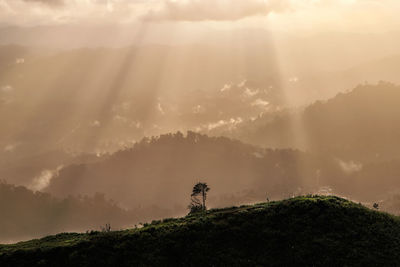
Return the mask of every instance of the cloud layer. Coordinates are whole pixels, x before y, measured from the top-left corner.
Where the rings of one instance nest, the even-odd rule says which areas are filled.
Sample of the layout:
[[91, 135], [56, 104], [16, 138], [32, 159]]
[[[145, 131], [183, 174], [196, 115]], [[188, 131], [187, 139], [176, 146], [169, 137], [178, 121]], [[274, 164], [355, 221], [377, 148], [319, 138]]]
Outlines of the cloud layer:
[[288, 0], [272, 0], [268, 1], [264, 0], [200, 0], [176, 1], [166, 0], [160, 10], [151, 10], [145, 18], [152, 20], [192, 21], [230, 21], [239, 20], [247, 17], [256, 16], [264, 16], [269, 14], [272, 12], [281, 12], [289, 8], [290, 4]]
[[220, 22], [218, 26], [225, 27], [231, 26], [236, 27], [233, 22], [239, 22], [239, 26], [264, 27], [272, 28], [278, 31], [293, 31], [297, 33], [299, 29], [311, 30], [358, 31], [380, 31], [393, 29], [397, 30], [400, 24], [400, 17], [396, 14], [400, 7], [400, 1], [396, 0], [0, 0], [0, 26], [11, 26], [64, 25], [118, 25], [122, 24], [150, 22], [169, 24], [180, 22], [180, 26], [189, 24], [185, 22]]

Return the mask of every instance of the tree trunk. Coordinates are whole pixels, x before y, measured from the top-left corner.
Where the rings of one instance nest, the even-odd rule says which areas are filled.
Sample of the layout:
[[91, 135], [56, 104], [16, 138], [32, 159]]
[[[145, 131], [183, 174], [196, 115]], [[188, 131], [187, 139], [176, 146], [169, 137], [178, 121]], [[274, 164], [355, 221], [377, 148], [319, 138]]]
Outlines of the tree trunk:
[[205, 211], [206, 210], [205, 201], [205, 191], [203, 188], [202, 192], [203, 204], [203, 210]]

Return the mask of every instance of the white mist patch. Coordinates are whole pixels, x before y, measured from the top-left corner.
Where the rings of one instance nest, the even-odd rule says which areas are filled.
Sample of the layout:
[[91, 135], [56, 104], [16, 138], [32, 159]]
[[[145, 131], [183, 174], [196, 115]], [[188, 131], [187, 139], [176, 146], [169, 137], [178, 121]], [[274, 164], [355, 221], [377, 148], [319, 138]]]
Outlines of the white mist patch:
[[229, 91], [232, 87], [232, 84], [226, 84], [220, 89], [220, 93], [221, 92]]
[[350, 174], [361, 171], [363, 167], [364, 166], [360, 163], [352, 161], [346, 162], [342, 160], [339, 159], [337, 160], [340, 167], [346, 174]]
[[250, 88], [246, 88], [246, 90], [244, 92], [244, 96], [248, 97], [252, 97], [258, 94], [259, 93], [259, 89], [251, 90]]
[[253, 154], [256, 158], [260, 158], [258, 159], [264, 158], [264, 155], [262, 153], [258, 152], [254, 152]]
[[208, 130], [211, 130], [225, 125], [228, 123], [224, 120], [221, 120], [215, 123], [210, 123], [208, 126]]
[[139, 121], [133, 121], [128, 125], [131, 127], [133, 127], [139, 129], [143, 128], [142, 123]]
[[200, 114], [205, 113], [206, 110], [203, 106], [199, 105], [198, 105], [194, 107], [193, 106], [192, 110], [194, 114]]
[[317, 192], [315, 192], [315, 194], [320, 195], [333, 195], [333, 189], [331, 187], [327, 186], [323, 186], [319, 188]]
[[9, 85], [5, 85], [1, 87], [1, 91], [5, 93], [8, 93], [13, 91], [15, 89], [11, 86]]
[[91, 125], [89, 126], [94, 127], [100, 127], [101, 125], [100, 121], [96, 120], [95, 120], [89, 124]]
[[237, 85], [239, 88], [244, 87], [247, 82], [246, 78], [245, 80], [244, 80], [238, 84]]
[[8, 144], [10, 145], [6, 145], [4, 148], [4, 152], [14, 152], [16, 148], [18, 145], [19, 144]]
[[221, 120], [217, 122], [208, 124], [208, 126], [206, 127], [208, 130], [212, 130], [220, 127], [225, 126], [230, 130], [231, 130], [235, 129], [237, 125], [243, 122], [243, 119], [240, 117], [236, 118], [232, 118], [229, 120]]
[[263, 108], [267, 108], [269, 106], [269, 102], [260, 98], [257, 99], [250, 104], [253, 106], [255, 106]]
[[165, 115], [165, 112], [160, 102], [157, 104], [157, 108], [160, 113], [160, 114]]
[[123, 116], [117, 115], [116, 114], [113, 118], [114, 121], [122, 123], [126, 123], [130, 120], [128, 118]]
[[40, 191], [44, 189], [44, 188], [48, 186], [52, 178], [56, 176], [63, 167], [63, 165], [61, 165], [56, 168], [57, 169], [50, 170], [48, 169], [44, 170], [37, 176], [33, 179], [32, 183], [29, 187], [31, 190], [36, 191]]
[[23, 58], [16, 58], [15, 63], [18, 64], [24, 64], [25, 63], [25, 59]]

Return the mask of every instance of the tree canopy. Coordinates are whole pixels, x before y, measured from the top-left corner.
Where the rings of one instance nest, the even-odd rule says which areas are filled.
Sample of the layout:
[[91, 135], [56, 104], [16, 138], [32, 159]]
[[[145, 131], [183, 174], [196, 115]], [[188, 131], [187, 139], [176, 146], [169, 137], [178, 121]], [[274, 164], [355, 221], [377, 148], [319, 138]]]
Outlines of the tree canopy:
[[[192, 212], [205, 211], [206, 209], [206, 203], [207, 193], [210, 189], [206, 183], [198, 182], [193, 188], [191, 196], [191, 203], [189, 206], [192, 214]], [[201, 198], [201, 202], [198, 198], [199, 195]]]

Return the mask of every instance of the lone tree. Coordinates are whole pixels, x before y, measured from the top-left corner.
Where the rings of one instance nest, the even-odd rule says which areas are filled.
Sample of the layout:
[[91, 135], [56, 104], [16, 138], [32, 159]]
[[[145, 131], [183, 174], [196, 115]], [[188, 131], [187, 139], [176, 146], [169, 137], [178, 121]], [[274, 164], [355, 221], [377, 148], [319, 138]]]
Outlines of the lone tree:
[[[189, 206], [191, 214], [192, 213], [206, 210], [206, 201], [207, 193], [210, 189], [206, 183], [204, 183], [198, 182], [193, 188], [191, 196], [191, 203]], [[202, 200], [200, 201], [197, 196], [201, 196]]]

